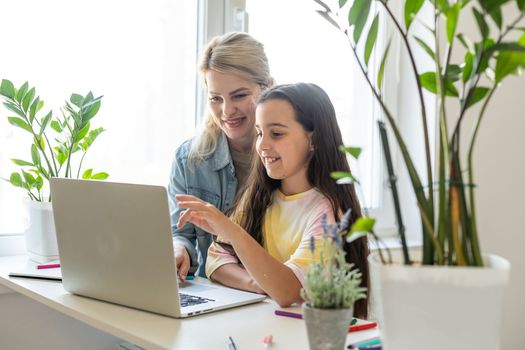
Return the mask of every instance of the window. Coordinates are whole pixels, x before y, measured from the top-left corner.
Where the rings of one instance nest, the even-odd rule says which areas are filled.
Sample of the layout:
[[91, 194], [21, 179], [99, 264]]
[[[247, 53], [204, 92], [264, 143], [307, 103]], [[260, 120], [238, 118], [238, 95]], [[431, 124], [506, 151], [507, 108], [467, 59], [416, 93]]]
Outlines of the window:
[[364, 78], [356, 63], [355, 58], [345, 35], [337, 30], [315, 11], [321, 7], [313, 1], [295, 0], [282, 1], [276, 0], [260, 1], [256, 0], [246, 0], [246, 8], [249, 18], [248, 32], [263, 43], [269, 60], [272, 74], [277, 83], [292, 83], [300, 81], [315, 83], [324, 89], [330, 97], [334, 105], [345, 144], [363, 148], [358, 164], [351, 161], [351, 168], [360, 180], [362, 185], [358, 188], [362, 204], [368, 208], [372, 216], [382, 218], [378, 222], [378, 231], [391, 233], [394, 226], [393, 212], [391, 208], [390, 192], [386, 190], [386, 183], [376, 121], [379, 115], [379, 108], [375, 103]]
[[[133, 1], [117, 0], [113, 1], [95, 0], [88, 2], [61, 0], [46, 2], [35, 0], [3, 2], [0, 14], [0, 27], [3, 51], [0, 57], [0, 78], [10, 79], [18, 86], [28, 80], [46, 104], [44, 110], [53, 109], [56, 114], [72, 92], [86, 94], [90, 89], [96, 95], [104, 95], [99, 113], [91, 122], [94, 127], [101, 126], [106, 129], [87, 154], [84, 164], [93, 167], [95, 171], [107, 171], [110, 175], [109, 180], [167, 185], [171, 162], [176, 146], [193, 135], [195, 123], [195, 99], [197, 32], [197, 1], [174, 2], [169, 0]], [[8, 112], [2, 105], [0, 115], [0, 177], [7, 178], [18, 168], [10, 162], [11, 158], [29, 159], [29, 134], [6, 123]], [[21, 206], [25, 193], [0, 180], [0, 233], [21, 232], [24, 227]]]

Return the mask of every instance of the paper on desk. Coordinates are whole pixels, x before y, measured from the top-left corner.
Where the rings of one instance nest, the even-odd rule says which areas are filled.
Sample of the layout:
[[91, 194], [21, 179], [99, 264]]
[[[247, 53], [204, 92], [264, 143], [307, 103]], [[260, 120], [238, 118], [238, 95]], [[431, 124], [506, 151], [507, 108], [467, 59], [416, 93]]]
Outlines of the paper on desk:
[[[27, 260], [27, 262], [18, 269], [16, 269], [9, 273], [9, 277], [16, 277], [42, 279], [47, 280], [62, 281], [61, 268], [36, 269], [38, 264], [32, 261]], [[58, 261], [53, 262], [49, 262], [49, 264], [54, 263], [58, 263]]]

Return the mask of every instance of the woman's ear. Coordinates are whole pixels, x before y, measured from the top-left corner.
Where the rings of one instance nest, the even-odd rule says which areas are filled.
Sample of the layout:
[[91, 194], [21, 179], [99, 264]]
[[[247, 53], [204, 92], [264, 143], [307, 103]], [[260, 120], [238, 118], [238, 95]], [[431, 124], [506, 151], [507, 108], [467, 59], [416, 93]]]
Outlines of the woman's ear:
[[309, 148], [310, 152], [313, 152], [315, 148], [314, 146], [313, 139], [313, 132], [309, 132], [308, 134], [309, 144]]

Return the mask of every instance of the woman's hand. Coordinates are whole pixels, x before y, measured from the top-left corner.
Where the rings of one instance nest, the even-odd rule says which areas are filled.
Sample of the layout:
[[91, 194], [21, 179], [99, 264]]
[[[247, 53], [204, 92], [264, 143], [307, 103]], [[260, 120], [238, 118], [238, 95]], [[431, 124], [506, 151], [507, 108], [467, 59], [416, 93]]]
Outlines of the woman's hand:
[[212, 205], [194, 196], [188, 195], [176, 195], [179, 208], [186, 209], [185, 211], [181, 212], [177, 225], [178, 229], [182, 227], [188, 222], [189, 222], [214, 235], [219, 235], [226, 240], [230, 240], [232, 236], [232, 233], [239, 229], [240, 227], [234, 223], [218, 209]]

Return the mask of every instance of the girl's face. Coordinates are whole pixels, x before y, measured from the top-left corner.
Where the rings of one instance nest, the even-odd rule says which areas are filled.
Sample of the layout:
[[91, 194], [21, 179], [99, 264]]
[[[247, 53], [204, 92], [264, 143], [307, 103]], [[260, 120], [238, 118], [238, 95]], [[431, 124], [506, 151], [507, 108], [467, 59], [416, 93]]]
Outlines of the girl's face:
[[256, 111], [256, 123], [255, 127], [257, 131], [256, 148], [270, 178], [282, 180], [282, 192], [287, 195], [303, 192], [311, 188], [307, 178], [307, 170], [312, 151], [311, 136], [296, 119], [294, 109], [287, 101], [279, 99], [273, 99], [258, 105]]
[[238, 151], [243, 152], [251, 151], [254, 139], [255, 105], [255, 100], [261, 92], [259, 85], [252, 82], [237, 75], [220, 73], [216, 71], [210, 70], [205, 73], [208, 96], [208, 105], [211, 113], [229, 140], [230, 147]]

